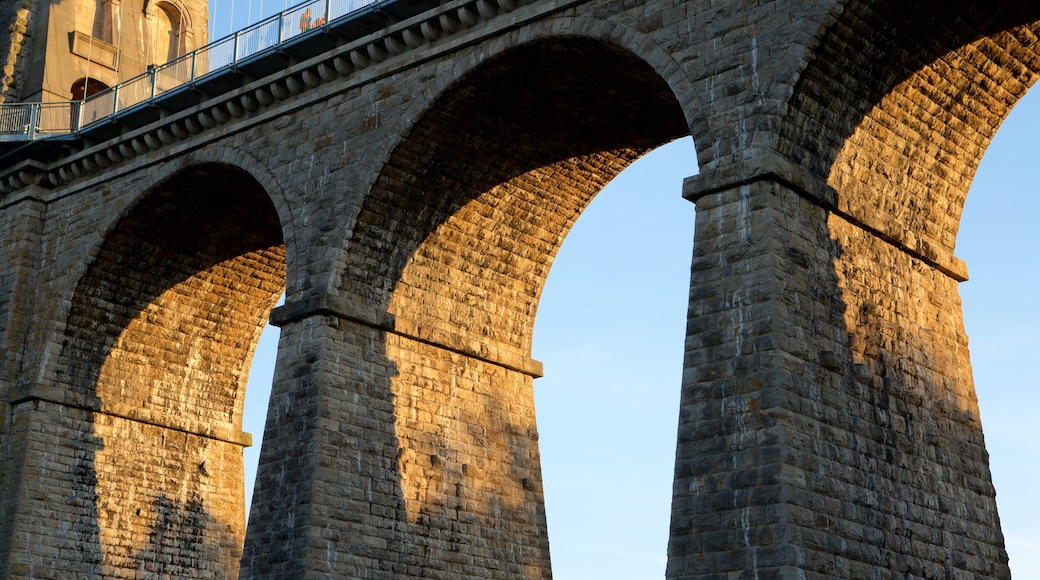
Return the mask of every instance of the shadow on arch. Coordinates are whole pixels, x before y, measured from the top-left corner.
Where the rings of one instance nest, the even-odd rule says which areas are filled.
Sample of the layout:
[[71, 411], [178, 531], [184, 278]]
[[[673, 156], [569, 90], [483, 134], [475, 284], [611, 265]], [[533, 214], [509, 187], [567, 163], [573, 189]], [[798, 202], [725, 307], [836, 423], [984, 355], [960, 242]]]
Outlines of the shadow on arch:
[[1033, 2], [957, 0], [907, 3], [894, 0], [863, 0], [846, 3], [831, 25], [823, 30], [790, 100], [779, 148], [794, 163], [823, 178], [838, 193], [837, 206], [879, 232], [905, 244], [912, 251], [959, 272], [962, 268], [952, 255], [963, 204], [983, 153], [1007, 115], [1040, 75], [1040, 6]]
[[96, 560], [87, 569], [107, 576], [143, 570], [169, 576], [189, 576], [206, 569], [217, 575], [236, 576], [245, 532], [242, 450], [251, 440], [241, 429], [246, 380], [254, 348], [269, 313], [285, 287], [285, 252], [278, 214], [263, 187], [244, 170], [224, 164], [196, 164], [155, 185], [113, 228], [75, 291], [55, 377], [80, 409], [78, 431], [91, 434], [68, 444], [77, 461], [69, 487], [76, 496], [81, 539], [90, 538], [97, 548], [79, 553]]
[[553, 259], [576, 219], [603, 187], [633, 161], [658, 146], [691, 133], [684, 111], [667, 82], [647, 63], [627, 50], [588, 37], [563, 37], [533, 41], [486, 60], [436, 100], [398, 145], [364, 202], [338, 289], [345, 296], [363, 296], [393, 320], [376, 339], [396, 372], [379, 385], [386, 400], [393, 402], [394, 435], [379, 452], [383, 464], [395, 467], [398, 499], [386, 552], [375, 557], [384, 561], [423, 554], [420, 560], [431, 566], [451, 560], [450, 553], [486, 558], [488, 577], [546, 577], [550, 574], [532, 385], [542, 366], [530, 358], [532, 335], [539, 298]]

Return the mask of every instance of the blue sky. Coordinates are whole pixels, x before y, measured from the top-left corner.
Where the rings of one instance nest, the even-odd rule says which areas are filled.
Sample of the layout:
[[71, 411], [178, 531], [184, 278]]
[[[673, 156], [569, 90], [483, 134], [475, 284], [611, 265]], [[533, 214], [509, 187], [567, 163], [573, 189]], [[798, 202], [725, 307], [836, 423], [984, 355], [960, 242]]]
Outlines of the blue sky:
[[971, 279], [960, 286], [976, 386], [1005, 539], [1015, 578], [1040, 578], [1040, 505], [1035, 486], [1040, 477], [1040, 433], [1034, 415], [1040, 407], [1036, 361], [1037, 330], [1040, 326], [1040, 304], [1034, 301], [1039, 297], [1040, 275], [1036, 254], [1040, 249], [1040, 197], [1040, 149], [1036, 144], [1036, 134], [1040, 127], [1040, 91], [1032, 90], [1013, 110], [987, 151], [968, 197], [958, 237], [957, 255], [967, 262]]
[[[539, 310], [533, 355], [545, 364], [546, 377], [535, 382], [543, 471], [554, 573], [557, 580], [661, 578], [664, 571], [695, 207], [681, 198], [681, 180], [697, 171], [691, 139], [686, 138], [652, 152], [623, 173], [598, 196], [568, 236], [552, 270]], [[1040, 127], [1040, 95], [1031, 94], [1013, 111], [984, 158], [967, 202], [956, 254], [967, 262], [972, 280], [960, 285], [976, 383], [1006, 543], [1015, 578], [1040, 578], [1040, 507], [1033, 485], [1040, 477], [1040, 432], [1032, 415], [1040, 405], [1033, 362], [1040, 310], [1032, 300], [1040, 283], [1035, 254], [1040, 248], [1040, 229], [1037, 225], [1040, 166], [1034, 135]], [[256, 445], [247, 451], [247, 461], [254, 464], [260, 447], [278, 330], [269, 328], [258, 347], [247, 395], [246, 430], [254, 433]], [[284, 7], [286, 0], [235, 0], [236, 29], [258, 19]], [[230, 33], [230, 0], [220, 0], [210, 13], [214, 38]]]

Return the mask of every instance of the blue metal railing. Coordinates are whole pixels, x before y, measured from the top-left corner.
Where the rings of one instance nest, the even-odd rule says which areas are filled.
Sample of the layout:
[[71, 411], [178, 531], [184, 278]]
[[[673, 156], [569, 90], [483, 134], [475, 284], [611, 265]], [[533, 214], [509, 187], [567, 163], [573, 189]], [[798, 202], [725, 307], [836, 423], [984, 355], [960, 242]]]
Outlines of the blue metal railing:
[[391, 3], [395, 0], [311, 0], [294, 6], [255, 24], [82, 100], [65, 102], [0, 104], [0, 141], [29, 141], [49, 136], [73, 133], [124, 110], [146, 102], [166, 92], [227, 69], [259, 54], [274, 50], [298, 36], [325, 29], [333, 24], [359, 16], [364, 8]]

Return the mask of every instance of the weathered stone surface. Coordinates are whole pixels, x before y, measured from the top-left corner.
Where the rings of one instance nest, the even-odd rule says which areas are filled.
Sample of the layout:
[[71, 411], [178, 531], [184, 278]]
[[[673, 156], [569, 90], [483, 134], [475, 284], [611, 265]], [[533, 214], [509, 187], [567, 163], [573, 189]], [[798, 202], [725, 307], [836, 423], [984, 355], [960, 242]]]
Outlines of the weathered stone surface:
[[[514, 3], [464, 1], [442, 4], [299, 62], [143, 125], [113, 127], [108, 138], [58, 151], [37, 146], [0, 171], [3, 252], [0, 256], [0, 570], [12, 577], [159, 574], [188, 577], [542, 578], [551, 576], [531, 384], [542, 369], [529, 352], [539, 293], [564, 236], [601, 187], [643, 153], [676, 137], [693, 134], [702, 172], [683, 187], [698, 208], [668, 564], [670, 578], [1008, 577], [956, 290], [967, 269], [954, 255], [954, 235], [970, 175], [1003, 116], [1037, 77], [1036, 9], [1027, 3], [757, 2], [531, 0]], [[242, 522], [241, 407], [245, 375], [261, 326], [283, 288], [287, 303], [271, 317], [283, 329], [250, 523]]]
[[26, 82], [27, 70], [32, 60], [33, 36], [38, 28], [36, 24], [39, 14], [40, 4], [39, 0], [14, 0], [0, 5], [0, 21], [5, 27], [0, 34], [0, 57], [2, 65], [2, 73], [0, 83], [0, 103], [16, 100]]

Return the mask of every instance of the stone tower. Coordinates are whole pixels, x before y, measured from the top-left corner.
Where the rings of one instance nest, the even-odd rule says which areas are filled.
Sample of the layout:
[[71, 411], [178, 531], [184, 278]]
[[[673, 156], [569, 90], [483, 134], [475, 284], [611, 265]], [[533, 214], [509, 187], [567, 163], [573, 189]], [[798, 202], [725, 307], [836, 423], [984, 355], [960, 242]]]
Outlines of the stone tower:
[[162, 64], [205, 44], [208, 37], [208, 0], [13, 0], [0, 6], [0, 24], [4, 33], [0, 38], [0, 61], [3, 67], [0, 88], [0, 102], [25, 101], [47, 102], [77, 100], [144, 72], [151, 65]]

